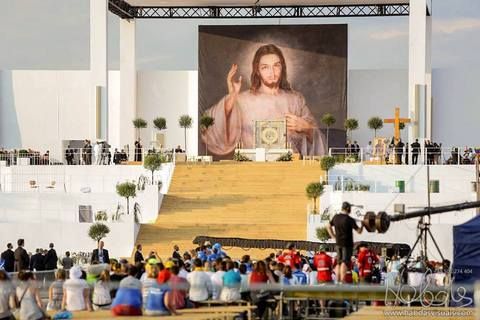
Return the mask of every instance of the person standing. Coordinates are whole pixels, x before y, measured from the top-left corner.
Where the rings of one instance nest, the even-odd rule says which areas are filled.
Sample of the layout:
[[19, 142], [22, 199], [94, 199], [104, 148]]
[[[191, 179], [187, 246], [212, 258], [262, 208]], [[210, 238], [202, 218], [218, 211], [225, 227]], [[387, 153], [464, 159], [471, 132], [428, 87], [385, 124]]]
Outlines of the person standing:
[[73, 151], [70, 146], [71, 145], [68, 145], [66, 150], [65, 152], [65, 156], [67, 163], [67, 165], [72, 165], [73, 163]]
[[325, 251], [325, 246], [321, 244], [319, 252], [314, 257], [313, 264], [317, 271], [317, 279], [318, 283], [330, 283], [332, 280], [332, 268], [333, 264], [332, 259]]
[[110, 263], [109, 254], [108, 250], [104, 249], [104, 242], [102, 241], [100, 241], [98, 245], [98, 248], [93, 250], [92, 255], [91, 262], [97, 261], [99, 263], [105, 263], [109, 264]]
[[357, 262], [359, 270], [359, 277], [361, 283], [372, 283], [372, 278], [373, 271], [375, 264], [379, 262], [377, 255], [365, 245], [361, 245], [359, 254]]
[[172, 254], [172, 258], [175, 259], [180, 260], [182, 259], [182, 255], [180, 253], [179, 247], [178, 245], [174, 245], [173, 249], [174, 249], [173, 253]]
[[18, 246], [14, 253], [15, 264], [14, 265], [14, 271], [17, 272], [25, 270], [28, 270], [29, 266], [30, 259], [28, 254], [26, 250], [22, 247], [24, 247], [24, 239], [18, 239], [17, 244]]
[[402, 164], [402, 160], [403, 154], [404, 143], [403, 143], [400, 138], [395, 146], [396, 162], [396, 164]]
[[370, 158], [371, 160], [373, 150], [372, 143], [373, 142], [369, 141], [367, 146], [365, 148], [365, 161], [370, 161]]
[[64, 269], [67, 270], [71, 269], [73, 266], [73, 260], [70, 256], [70, 252], [68, 251], [66, 251], [65, 255], [66, 255], [61, 261], [61, 263]]
[[45, 267], [45, 260], [43, 254], [43, 250], [37, 247], [36, 252], [34, 255], [33, 254], [30, 260], [30, 267], [29, 269], [33, 271], [43, 271]]
[[135, 265], [140, 262], [143, 262], [144, 260], [144, 258], [142, 252], [142, 245], [140, 244], [138, 244], [136, 248], [136, 251], [134, 257], [134, 261]]
[[45, 257], [45, 270], [52, 270], [56, 269], [57, 265], [58, 258], [56, 252], [54, 248], [54, 244], [52, 243], [49, 244], [49, 249]]
[[412, 164], [416, 165], [418, 161], [418, 154], [419, 156], [421, 146], [417, 138], [414, 143], [411, 144], [412, 152]]
[[360, 147], [357, 141], [354, 141], [353, 145], [352, 143], [354, 156], [358, 157], [357, 158], [357, 160], [359, 160], [360, 148]]
[[335, 274], [339, 275], [336, 280], [343, 283], [345, 278], [348, 264], [350, 263], [353, 251], [353, 230], [356, 230], [360, 235], [363, 230], [363, 223], [360, 228], [357, 225], [355, 220], [348, 215], [351, 213], [351, 204], [347, 202], [343, 202], [342, 207], [342, 212], [335, 215], [327, 226], [327, 229], [330, 237], [336, 241], [337, 265], [335, 268]]
[[142, 160], [142, 150], [143, 146], [142, 146], [140, 138], [136, 141], [135, 142], [135, 152], [134, 161], [139, 162], [143, 161]]
[[7, 272], [14, 272], [14, 266], [15, 258], [13, 249], [13, 245], [10, 243], [8, 243], [7, 246], [7, 250], [6, 250], [1, 254], [1, 258], [4, 262], [4, 270]]

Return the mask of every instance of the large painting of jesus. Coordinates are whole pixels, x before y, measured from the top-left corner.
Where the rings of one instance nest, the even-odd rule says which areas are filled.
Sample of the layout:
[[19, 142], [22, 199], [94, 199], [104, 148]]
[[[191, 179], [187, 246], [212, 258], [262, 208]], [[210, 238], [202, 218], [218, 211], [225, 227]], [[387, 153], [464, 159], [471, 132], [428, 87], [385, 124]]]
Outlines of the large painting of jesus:
[[319, 123], [321, 115], [328, 112], [334, 114], [340, 126], [331, 130], [329, 147], [343, 144], [344, 134], [341, 125], [346, 116], [347, 29], [346, 25], [303, 25], [301, 26], [201, 26], [199, 40], [199, 115], [207, 114], [215, 119], [214, 125], [207, 130], [200, 130], [199, 153], [205, 153], [205, 142], [208, 142], [208, 153], [219, 159], [230, 158], [235, 149], [240, 145], [245, 149], [253, 148], [255, 144], [255, 123], [259, 121], [286, 121], [287, 143], [294, 152], [304, 155], [321, 155], [328, 152], [326, 137]]

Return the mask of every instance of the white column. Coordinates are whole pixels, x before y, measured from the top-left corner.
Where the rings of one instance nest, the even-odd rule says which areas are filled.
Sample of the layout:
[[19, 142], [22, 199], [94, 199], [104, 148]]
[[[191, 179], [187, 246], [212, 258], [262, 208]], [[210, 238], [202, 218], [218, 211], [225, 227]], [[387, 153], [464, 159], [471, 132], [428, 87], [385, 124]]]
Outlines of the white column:
[[431, 29], [431, 18], [427, 16], [427, 0], [410, 1], [409, 28], [409, 81], [408, 90], [409, 117], [414, 122], [409, 126], [408, 135], [409, 145], [417, 138], [425, 138], [430, 137], [431, 129]]
[[427, 15], [426, 20], [426, 76], [425, 80], [426, 88], [426, 122], [425, 127], [426, 131], [425, 138], [432, 140], [432, 66], [431, 57], [432, 35], [432, 17]]
[[108, 49], [107, 30], [108, 22], [108, 0], [90, 0], [90, 60], [91, 82], [91, 99], [93, 107], [90, 119], [96, 125], [92, 126], [91, 138], [99, 138], [108, 139], [108, 84], [108, 65], [107, 61]]
[[136, 116], [136, 104], [137, 84], [135, 44], [136, 40], [135, 39], [136, 29], [134, 20], [121, 19], [120, 22], [120, 113], [119, 126], [120, 148], [124, 148], [124, 145], [129, 145], [130, 154], [132, 155], [134, 151], [135, 132], [132, 121]]

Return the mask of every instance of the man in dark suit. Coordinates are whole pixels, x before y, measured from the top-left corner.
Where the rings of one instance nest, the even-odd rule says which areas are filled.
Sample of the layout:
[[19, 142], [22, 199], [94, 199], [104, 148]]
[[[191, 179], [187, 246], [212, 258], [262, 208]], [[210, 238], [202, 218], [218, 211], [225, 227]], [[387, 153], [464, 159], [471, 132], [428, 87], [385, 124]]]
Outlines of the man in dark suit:
[[58, 258], [56, 252], [54, 248], [54, 244], [50, 242], [49, 247], [50, 248], [48, 251], [45, 257], [45, 270], [52, 270], [56, 269], [57, 265]]
[[24, 270], [28, 270], [29, 266], [29, 256], [27, 252], [23, 247], [24, 247], [24, 239], [19, 239], [17, 242], [18, 248], [15, 250], [14, 255], [15, 262], [14, 267], [14, 271], [17, 272]]
[[178, 245], [174, 245], [173, 250], [174, 248], [173, 254], [172, 252], [172, 257], [173, 259], [182, 260], [182, 255], [181, 257], [180, 251]]
[[91, 261], [92, 263], [95, 261], [99, 263], [110, 263], [109, 255], [108, 250], [104, 249], [104, 243], [105, 242], [101, 241], [99, 243], [98, 249], [94, 249], [92, 253], [92, 257]]
[[45, 270], [45, 258], [42, 253], [44, 251], [41, 249], [36, 249], [36, 253], [33, 255], [32, 256], [30, 260], [30, 270], [35, 271], [41, 271]]
[[136, 248], [137, 249], [134, 256], [134, 263], [136, 264], [144, 261], [144, 258], [142, 252], [142, 245], [140, 244], [138, 244]]
[[414, 143], [411, 144], [412, 152], [412, 164], [416, 165], [418, 161], [418, 156], [420, 152], [421, 146], [417, 138]]
[[14, 263], [15, 259], [14, 256], [13, 245], [10, 243], [8, 243], [7, 246], [7, 250], [3, 252], [2, 251], [1, 258], [4, 262], [4, 268], [6, 272], [13, 272], [14, 270]]

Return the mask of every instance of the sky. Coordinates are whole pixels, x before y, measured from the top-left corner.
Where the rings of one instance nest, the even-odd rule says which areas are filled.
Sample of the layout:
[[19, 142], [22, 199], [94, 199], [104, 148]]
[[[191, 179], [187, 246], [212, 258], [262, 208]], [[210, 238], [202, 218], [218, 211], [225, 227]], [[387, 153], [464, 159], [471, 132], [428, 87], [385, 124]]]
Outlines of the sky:
[[[0, 69], [89, 69], [89, 0], [1, 0], [2, 6], [0, 13]], [[280, 19], [242, 20], [242, 24], [329, 23], [349, 23], [349, 69], [405, 69], [408, 65], [408, 17], [371, 17], [366, 18]], [[480, 51], [480, 0], [433, 0], [433, 17], [432, 60], [433, 68], [472, 68], [480, 70], [478, 55]], [[137, 66], [139, 70], [197, 70], [198, 24], [237, 24], [240, 20], [139, 20], [137, 24]], [[111, 69], [118, 69], [119, 53], [119, 18], [109, 13], [109, 61]]]

